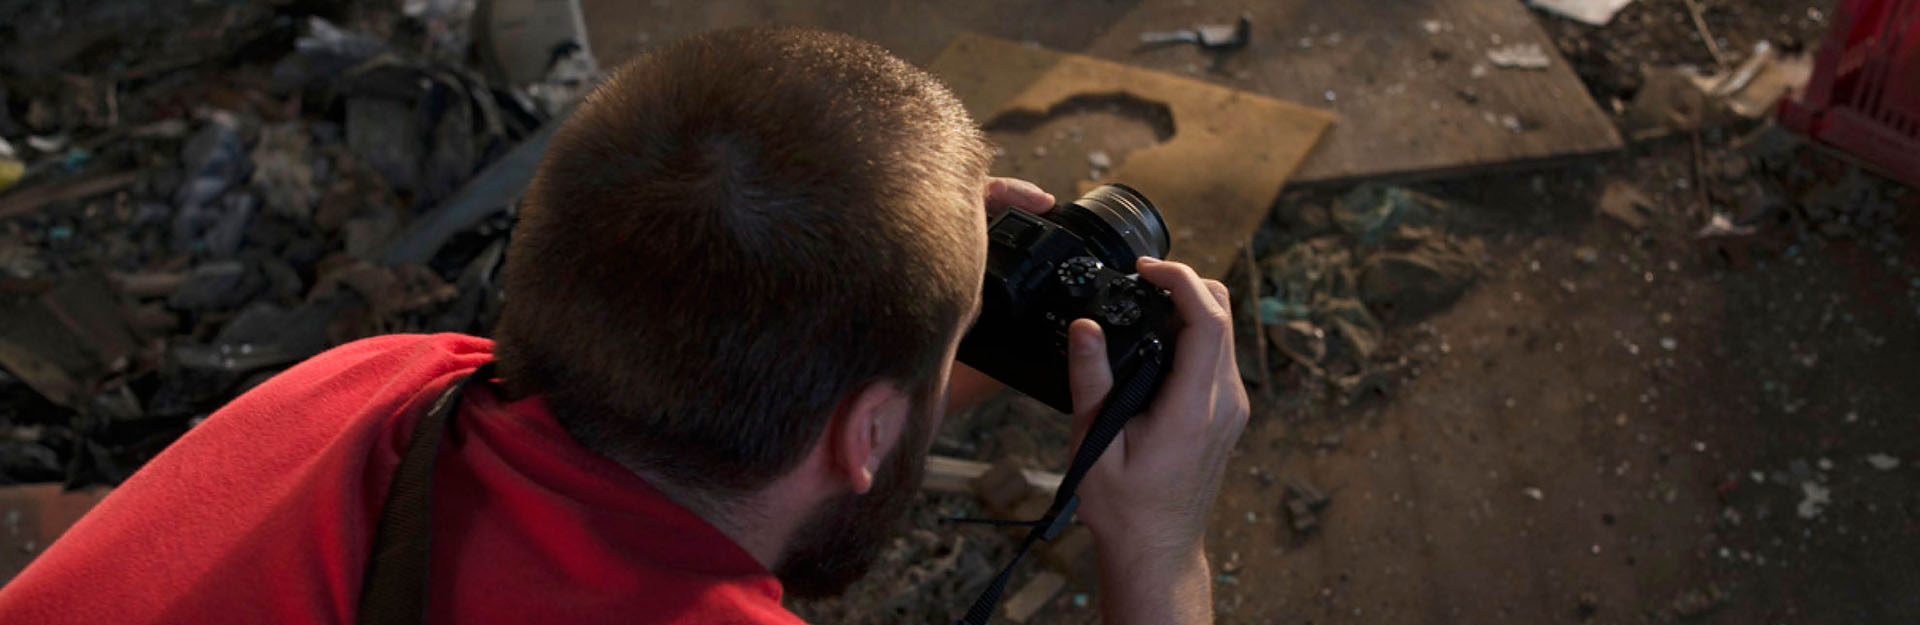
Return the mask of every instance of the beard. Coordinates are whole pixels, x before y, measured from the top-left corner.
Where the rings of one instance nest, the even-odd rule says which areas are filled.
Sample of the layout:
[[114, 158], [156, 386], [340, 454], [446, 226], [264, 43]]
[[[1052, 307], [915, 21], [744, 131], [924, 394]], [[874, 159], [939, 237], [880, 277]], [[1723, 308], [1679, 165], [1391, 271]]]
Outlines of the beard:
[[915, 398], [913, 411], [897, 445], [876, 473], [872, 487], [866, 494], [849, 493], [821, 504], [796, 530], [774, 572], [787, 594], [803, 600], [837, 596], [865, 575], [878, 558], [894, 523], [904, 515], [921, 484], [933, 432], [931, 427], [933, 403], [927, 393]]

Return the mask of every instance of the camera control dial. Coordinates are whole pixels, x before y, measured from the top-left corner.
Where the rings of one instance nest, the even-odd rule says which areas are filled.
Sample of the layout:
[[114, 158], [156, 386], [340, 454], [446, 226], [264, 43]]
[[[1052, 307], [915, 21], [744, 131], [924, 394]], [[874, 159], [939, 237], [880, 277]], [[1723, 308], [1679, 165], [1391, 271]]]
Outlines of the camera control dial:
[[1087, 290], [1095, 284], [1104, 265], [1097, 259], [1091, 256], [1077, 256], [1063, 261], [1056, 270], [1057, 277], [1075, 296], [1084, 297], [1089, 294]]

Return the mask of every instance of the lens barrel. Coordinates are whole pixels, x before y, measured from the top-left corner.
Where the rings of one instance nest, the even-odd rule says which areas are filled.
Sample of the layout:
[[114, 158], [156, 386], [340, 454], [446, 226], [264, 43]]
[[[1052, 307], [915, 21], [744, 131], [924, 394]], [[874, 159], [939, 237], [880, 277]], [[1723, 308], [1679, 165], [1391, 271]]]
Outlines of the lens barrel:
[[1107, 264], [1131, 271], [1136, 258], [1143, 255], [1164, 259], [1170, 251], [1170, 238], [1161, 214], [1145, 196], [1132, 188], [1118, 183], [1107, 183], [1094, 189], [1065, 207], [1048, 215], [1082, 237]]

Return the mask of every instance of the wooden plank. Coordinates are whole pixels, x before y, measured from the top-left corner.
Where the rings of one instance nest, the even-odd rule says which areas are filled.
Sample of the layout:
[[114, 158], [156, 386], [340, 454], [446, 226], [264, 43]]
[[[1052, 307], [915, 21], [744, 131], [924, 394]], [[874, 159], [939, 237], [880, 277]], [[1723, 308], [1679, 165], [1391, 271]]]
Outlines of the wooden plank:
[[[1341, 119], [1293, 179], [1297, 182], [1380, 177], [1409, 178], [1465, 173], [1516, 164], [1622, 149], [1622, 139], [1523, 3], [1510, 0], [1378, 0], [1366, 2], [1320, 2], [1309, 0], [1274, 0], [1256, 3], [1198, 0], [1193, 7], [1170, 1], [1144, 1], [1087, 48], [1086, 53], [1162, 70], [1196, 72], [1211, 81], [1333, 110]], [[1141, 48], [1138, 35], [1200, 21], [1230, 21], [1244, 10], [1254, 23], [1252, 41], [1243, 51], [1217, 56], [1189, 46]], [[1500, 69], [1486, 62], [1486, 50], [1514, 44], [1539, 44], [1553, 59], [1546, 70]], [[1511, 116], [1529, 129], [1514, 133], [1503, 124]]]
[[976, 117], [989, 123], [1012, 116], [1039, 118], [1074, 99], [1095, 96], [1126, 97], [1164, 107], [1176, 131], [1164, 142], [1135, 150], [1119, 158], [1102, 179], [1126, 183], [1151, 198], [1166, 218], [1172, 239], [1171, 258], [1188, 263], [1204, 276], [1223, 277], [1266, 213], [1285, 182], [1332, 121], [1328, 113], [1188, 78], [1079, 55], [1062, 53], [979, 35], [963, 34], [927, 67], [945, 81]]
[[[927, 460], [927, 469], [923, 481], [922, 488], [929, 491], [960, 494], [973, 494], [975, 490], [974, 481], [989, 471], [992, 465], [987, 463], [930, 454]], [[1030, 486], [1050, 497], [1062, 480], [1061, 474], [1024, 468], [1022, 472]]]
[[1050, 571], [1042, 571], [1034, 576], [1028, 583], [1010, 597], [1002, 606], [1002, 611], [1008, 620], [1017, 623], [1025, 623], [1036, 613], [1064, 589], [1067, 580], [1061, 574]]
[[[1291, 180], [1295, 182], [1430, 177], [1502, 169], [1621, 149], [1623, 141], [1564, 60], [1557, 57], [1546, 71], [1487, 69], [1475, 77], [1489, 47], [1534, 42], [1553, 54], [1554, 45], [1522, 3], [1512, 0], [1379, 0], [1368, 2], [1318, 2], [1310, 0], [1141, 0], [1137, 2], [871, 0], [853, 3], [796, 3], [779, 0], [720, 0], [666, 3], [583, 0], [595, 54], [610, 65], [671, 39], [714, 28], [759, 23], [801, 24], [842, 31], [875, 41], [914, 63], [926, 64], [953, 38], [970, 31], [1187, 75], [1208, 82], [1329, 109], [1341, 119]], [[1144, 48], [1137, 43], [1140, 33], [1231, 21], [1244, 12], [1254, 21], [1252, 41], [1244, 50], [1216, 55], [1188, 45]], [[1084, 150], [1055, 150], [1049, 158], [1077, 177], [1086, 174]], [[1507, 115], [1538, 128], [1515, 133], [1500, 125]], [[1115, 131], [1095, 125], [1086, 128], [1089, 135]]]

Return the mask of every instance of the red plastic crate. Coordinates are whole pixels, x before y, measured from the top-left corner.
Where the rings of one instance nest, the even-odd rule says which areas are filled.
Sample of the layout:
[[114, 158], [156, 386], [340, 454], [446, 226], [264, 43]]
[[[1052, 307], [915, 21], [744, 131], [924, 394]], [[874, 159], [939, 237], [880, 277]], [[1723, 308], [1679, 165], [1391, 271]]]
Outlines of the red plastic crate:
[[1794, 97], [1782, 99], [1779, 117], [1784, 124], [1875, 165], [1908, 184], [1920, 187], [1920, 0], [1843, 0], [1816, 58], [1814, 72], [1807, 86]]

